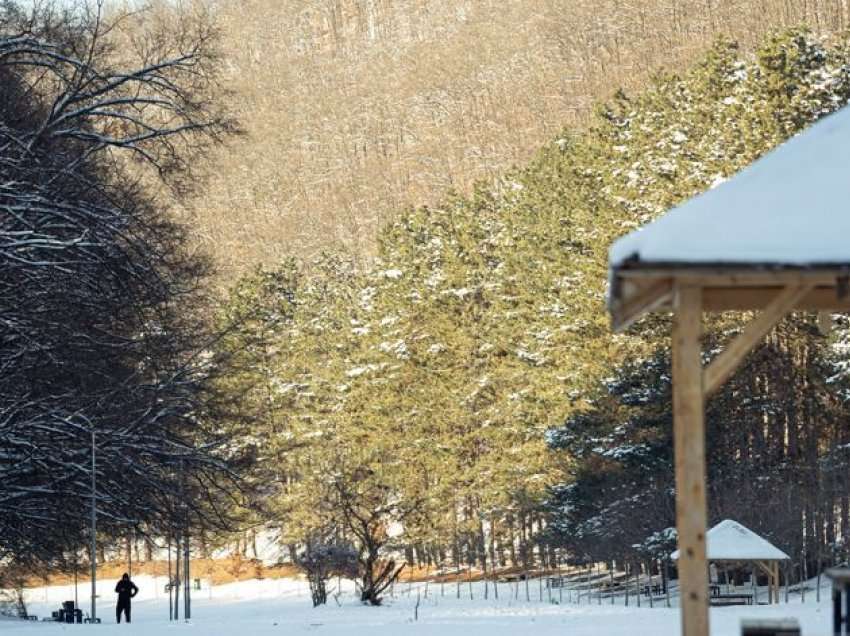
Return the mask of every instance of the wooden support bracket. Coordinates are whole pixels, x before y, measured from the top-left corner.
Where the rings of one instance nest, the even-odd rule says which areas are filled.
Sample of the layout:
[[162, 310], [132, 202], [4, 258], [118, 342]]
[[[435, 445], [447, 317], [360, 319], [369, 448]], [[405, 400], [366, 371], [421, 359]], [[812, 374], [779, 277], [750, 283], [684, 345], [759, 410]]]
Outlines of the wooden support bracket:
[[789, 286], [781, 291], [767, 304], [762, 312], [751, 322], [747, 326], [744, 331], [733, 340], [720, 355], [715, 358], [706, 369], [704, 375], [704, 389], [706, 397], [716, 392], [738, 367], [746, 356], [771, 330], [775, 325], [795, 307], [798, 302], [812, 290], [813, 286], [809, 284]]
[[613, 312], [614, 318], [613, 331], [618, 332], [623, 331], [642, 316], [671, 301], [673, 289], [672, 279], [661, 279], [637, 291]]
[[754, 564], [758, 566], [768, 577], [768, 603], [770, 604], [779, 603], [779, 585], [778, 564], [775, 562], [771, 562], [755, 561]]

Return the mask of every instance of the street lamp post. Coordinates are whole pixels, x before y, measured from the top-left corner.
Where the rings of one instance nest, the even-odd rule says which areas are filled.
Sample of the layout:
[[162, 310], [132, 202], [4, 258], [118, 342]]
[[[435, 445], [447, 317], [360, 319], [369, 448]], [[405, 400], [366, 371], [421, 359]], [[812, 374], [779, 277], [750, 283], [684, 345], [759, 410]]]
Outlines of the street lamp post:
[[96, 623], [96, 569], [97, 565], [96, 548], [96, 442], [96, 436], [95, 431], [92, 427], [91, 436], [91, 615], [91, 623]]
[[134, 546], [135, 540], [135, 532], [133, 529], [132, 537], [128, 537], [127, 555], [128, 563], [128, 573], [131, 578], [132, 576], [132, 551]]
[[170, 533], [167, 542], [168, 577], [169, 610], [169, 621], [174, 620], [173, 593], [173, 583], [171, 553], [171, 538]]
[[[184, 619], [187, 621], [191, 619], [191, 599], [190, 564], [190, 553], [188, 525], [184, 535]], [[188, 514], [187, 516], [187, 524], [188, 522]]]
[[181, 458], [180, 464], [182, 500], [181, 504], [183, 509], [183, 557], [184, 599], [184, 620], [191, 620], [191, 590], [190, 567], [189, 523], [189, 511], [186, 499], [186, 480], [185, 463]]

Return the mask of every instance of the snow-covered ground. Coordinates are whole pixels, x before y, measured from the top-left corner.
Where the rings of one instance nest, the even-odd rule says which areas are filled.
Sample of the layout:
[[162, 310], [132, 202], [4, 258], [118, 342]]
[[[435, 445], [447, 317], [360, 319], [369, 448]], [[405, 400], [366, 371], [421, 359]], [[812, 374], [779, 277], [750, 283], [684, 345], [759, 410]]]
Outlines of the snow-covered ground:
[[[531, 601], [526, 601], [524, 585], [519, 591], [500, 584], [500, 599], [495, 601], [491, 587], [488, 600], [483, 599], [483, 585], [473, 585], [474, 600], [469, 599], [469, 587], [464, 583], [459, 600], [455, 585], [438, 586], [429, 585], [426, 599], [424, 585], [400, 585], [382, 608], [365, 607], [356, 602], [350, 588], [336, 601], [330, 600], [327, 607], [312, 609], [305, 582], [285, 579], [242, 582], [193, 592], [193, 620], [168, 623], [168, 597], [163, 593], [164, 578], [139, 577], [135, 579], [141, 590], [133, 605], [133, 624], [114, 625], [114, 594], [109, 593], [114, 581], [104, 583], [97, 612], [105, 621], [99, 626], [40, 623], [0, 619], [0, 636], [46, 636], [92, 630], [101, 636], [172, 634], [190, 634], [216, 636], [288, 636], [292, 634], [321, 634], [347, 636], [377, 636], [403, 634], [434, 634], [440, 636], [498, 636], [503, 635], [564, 636], [602, 636], [609, 634], [673, 636], [679, 633], [679, 615], [676, 609], [602, 605], [583, 597], [581, 604], [569, 603], [567, 593], [560, 605], [556, 590], [550, 603], [546, 591], [541, 603], [536, 582], [530, 584]], [[825, 636], [830, 633], [829, 593], [824, 586], [819, 605], [810, 590], [803, 604], [798, 596], [792, 596], [789, 605], [711, 608], [712, 635], [740, 635], [740, 618], [797, 617], [801, 621], [804, 636]], [[63, 600], [73, 599], [73, 586], [34, 589], [28, 592], [29, 611], [40, 616], [48, 615]], [[88, 585], [79, 585], [80, 605], [88, 610]], [[419, 595], [418, 620], [413, 617]]]

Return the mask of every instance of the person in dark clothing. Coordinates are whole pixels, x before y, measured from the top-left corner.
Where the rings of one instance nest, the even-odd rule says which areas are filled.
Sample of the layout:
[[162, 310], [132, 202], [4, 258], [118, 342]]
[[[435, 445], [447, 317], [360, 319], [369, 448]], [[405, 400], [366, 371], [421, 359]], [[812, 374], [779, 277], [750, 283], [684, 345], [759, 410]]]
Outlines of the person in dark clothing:
[[122, 610], [127, 624], [131, 622], [131, 600], [138, 592], [138, 588], [130, 579], [128, 573], [124, 573], [121, 579], [115, 587], [115, 591], [118, 595], [118, 602], [116, 608], [116, 620], [120, 625]]

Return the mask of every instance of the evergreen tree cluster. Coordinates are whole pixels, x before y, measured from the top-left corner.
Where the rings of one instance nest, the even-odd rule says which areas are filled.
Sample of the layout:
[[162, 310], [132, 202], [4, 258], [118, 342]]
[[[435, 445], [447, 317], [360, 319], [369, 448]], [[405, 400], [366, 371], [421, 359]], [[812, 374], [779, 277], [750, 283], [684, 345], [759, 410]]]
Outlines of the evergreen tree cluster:
[[[848, 515], [848, 484], [842, 475], [846, 462], [847, 413], [844, 384], [846, 322], [838, 316], [835, 334], [823, 335], [814, 316], [797, 316], [784, 322], [748, 359], [747, 363], [707, 405], [710, 521], [733, 517], [771, 539], [794, 558], [799, 576], [847, 557]], [[820, 117], [845, 105], [850, 97], [846, 41], [827, 46], [800, 30], [770, 38], [752, 60], [741, 60], [733, 43], [720, 44], [687, 78], [668, 78], [636, 103], [621, 99], [607, 110], [615, 140], [611, 149], [625, 158], [629, 171], [617, 167], [610, 190], [640, 222], [724, 179]], [[545, 506], [550, 512], [551, 536], [567, 549], [594, 560], [642, 560], [653, 551], [652, 540], [675, 527], [669, 342], [665, 321], [650, 318], [633, 331], [651, 337], [652, 352], [627, 358], [586, 395], [588, 406], [549, 432], [549, 447], [572, 458], [563, 482], [553, 487]], [[706, 363], [738, 332], [748, 315], [725, 314], [709, 320], [705, 339]], [[665, 541], [655, 557], [667, 556], [675, 542]]]
[[[621, 336], [611, 336], [605, 306], [608, 249], [612, 241], [688, 198], [719, 183], [813, 121], [846, 104], [850, 95], [850, 51], [847, 40], [823, 41], [800, 29], [769, 37], [755, 55], [743, 54], [733, 41], [719, 41], [701, 62], [682, 75], [659, 74], [651, 88], [634, 97], [619, 92], [584, 131], [565, 130], [529, 164], [436, 207], [410, 210], [381, 231], [377, 258], [365, 268], [331, 254], [303, 266], [293, 261], [247, 276], [234, 288], [221, 319], [229, 331], [221, 346], [228, 365], [224, 390], [241, 397], [245, 417], [227, 422], [256, 459], [255, 479], [266, 495], [256, 508], [275, 520], [283, 541], [295, 545], [320, 532], [355, 542], [370, 573], [389, 549], [406, 549], [408, 559], [452, 567], [464, 561], [482, 566], [554, 564], [558, 547], [597, 560], [630, 557], [649, 536], [653, 545], [667, 544], [665, 530], [673, 525], [668, 334], [667, 319], [649, 318]], [[823, 472], [838, 461], [836, 439], [843, 439], [844, 346], [816, 333], [805, 317], [786, 322], [710, 406], [714, 514], [733, 515], [763, 531], [758, 508], [744, 502], [776, 502], [793, 473], [793, 496], [782, 502], [789, 524], [775, 538], [844, 536], [821, 494], [837, 490], [838, 471]], [[728, 315], [711, 322], [710, 339], [718, 348], [746, 316]]]

